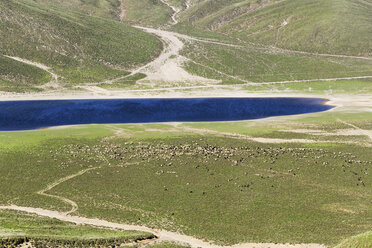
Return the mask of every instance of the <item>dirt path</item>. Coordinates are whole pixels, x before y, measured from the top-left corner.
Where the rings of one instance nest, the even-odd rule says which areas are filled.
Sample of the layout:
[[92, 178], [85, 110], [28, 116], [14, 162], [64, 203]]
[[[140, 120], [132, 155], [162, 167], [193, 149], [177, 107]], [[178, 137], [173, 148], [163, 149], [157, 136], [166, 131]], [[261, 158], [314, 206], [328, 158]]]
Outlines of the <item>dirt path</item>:
[[186, 0], [185, 2], [186, 10], [192, 7], [192, 5], [191, 0]]
[[68, 205], [69, 203], [72, 207], [71, 210], [63, 214], [67, 215], [70, 214], [74, 212], [78, 209], [78, 205], [73, 201], [67, 198], [60, 196], [50, 194], [46, 193], [48, 191], [52, 189], [60, 184], [65, 182], [74, 178], [82, 175], [89, 171], [100, 168], [98, 167], [94, 168], [91, 168], [85, 169], [74, 174], [60, 179], [48, 185], [47, 186], [46, 188], [41, 190], [36, 193], [40, 195], [41, 195], [58, 199], [67, 203]]
[[352, 128], [353, 128], [353, 132], [349, 132], [349, 134], [359, 135], [363, 135], [368, 137], [370, 140], [371, 142], [372, 140], [372, 130], [365, 130], [358, 127], [352, 124], [347, 122], [340, 119], [337, 119], [337, 121]]
[[40, 88], [44, 89], [51, 88], [57, 88], [59, 87], [58, 82], [58, 75], [52, 72], [52, 69], [49, 67], [40, 63], [35, 62], [28, 60], [22, 58], [4, 55], [3, 56], [14, 60], [22, 63], [37, 67], [38, 68], [45, 71], [51, 75], [52, 76], [52, 80], [46, 84], [45, 84], [41, 86], [36, 86], [36, 88]]
[[170, 8], [172, 9], [173, 13], [171, 17], [173, 23], [171, 24], [175, 25], [178, 24], [177, 16], [181, 11], [181, 9], [175, 7], [170, 4], [169, 3], [167, 0], [159, 0]]
[[342, 141], [322, 140], [323, 141], [308, 139], [291, 139], [271, 138], [255, 137], [243, 134], [226, 132], [223, 132], [210, 129], [200, 128], [193, 128], [184, 126], [180, 127], [177, 124], [175, 127], [180, 129], [183, 131], [201, 134], [201, 135], [210, 134], [227, 137], [246, 140], [249, 140], [260, 143], [272, 144], [291, 143], [340, 143], [353, 144], [362, 145], [364, 146], [366, 144], [360, 144], [357, 142], [346, 141]]
[[298, 54], [309, 55], [323, 57], [329, 57], [342, 58], [355, 59], [368, 60], [372, 60], [372, 57], [357, 56], [349, 55], [335, 54], [317, 53], [301, 51], [286, 49], [281, 48], [272, 46], [272, 49], [282, 52]]
[[364, 79], [368, 79], [372, 78], [372, 76], [356, 76], [352, 77], [347, 77], [329, 78], [320, 78], [316, 79], [298, 80], [294, 80], [280, 81], [266, 82], [248, 83], [243, 85], [256, 85], [254, 86], [263, 85], [284, 84], [294, 83], [309, 82], [323, 82], [332, 81], [347, 80]]
[[118, 16], [120, 21], [124, 21], [124, 19], [126, 15], [126, 10], [124, 6], [124, 0], [120, 0], [119, 3], [120, 4]]
[[[86, 85], [84, 86], [76, 86], [75, 88], [79, 89], [83, 89], [87, 91], [92, 92], [94, 96], [100, 96], [104, 95], [108, 96], [112, 93], [110, 91], [97, 86], [91, 85]], [[119, 80], [118, 78], [117, 80]]]
[[194, 61], [190, 60], [191, 63], [195, 63], [194, 64], [208, 69], [223, 76], [227, 77], [243, 82], [247, 84], [251, 84], [253, 82], [246, 80], [245, 80], [237, 76], [234, 76], [223, 72], [216, 69], [200, 63], [198, 63]]
[[197, 239], [193, 237], [173, 232], [168, 231], [149, 228], [144, 226], [134, 225], [130, 225], [118, 223], [111, 222], [103, 220], [69, 215], [55, 211], [47, 210], [39, 208], [22, 207], [13, 205], [11, 206], [0, 206], [0, 209], [7, 210], [13, 210], [36, 214], [40, 216], [54, 218], [64, 221], [74, 223], [80, 225], [88, 225], [111, 228], [126, 230], [132, 230], [152, 233], [156, 235], [159, 239], [159, 241], [171, 241], [183, 244], [189, 245], [192, 247], [215, 248], [225, 248], [229, 247], [242, 248], [325, 248], [326, 246], [318, 244], [299, 244], [295, 245], [287, 244], [279, 244], [257, 243], [252, 243], [242, 244], [231, 246], [219, 246]]

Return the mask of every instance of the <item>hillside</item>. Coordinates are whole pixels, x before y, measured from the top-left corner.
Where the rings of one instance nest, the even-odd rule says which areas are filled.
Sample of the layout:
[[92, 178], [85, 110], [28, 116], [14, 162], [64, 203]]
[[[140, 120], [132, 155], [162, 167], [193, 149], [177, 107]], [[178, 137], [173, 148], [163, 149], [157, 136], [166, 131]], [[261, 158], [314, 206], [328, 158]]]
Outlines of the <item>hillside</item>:
[[[172, 13], [172, 9], [166, 6], [165, 2], [158, 0], [98, 0], [94, 1], [74, 0], [64, 1], [42, 0], [35, 0], [39, 3], [45, 4], [69, 11], [77, 11], [90, 15], [98, 16], [119, 21], [123, 21], [132, 24], [156, 27], [162, 26], [170, 22]], [[182, 8], [184, 0], [169, 0], [169, 3], [178, 7]]]
[[183, 25], [191, 25], [196, 28], [227, 34], [245, 41], [290, 49], [321, 53], [325, 53], [372, 56], [371, 42], [372, 16], [370, 15], [372, 8], [372, 2], [363, 0], [251, 0], [199, 0], [191, 8], [181, 15]]
[[39, 90], [35, 87], [48, 83], [51, 79], [51, 76], [46, 72], [38, 68], [25, 64], [3, 56], [0, 56], [0, 91], [12, 91], [21, 92], [27, 90]]
[[[162, 42], [155, 37], [139, 30], [118, 22], [86, 15], [78, 12], [64, 11], [47, 5], [25, 0], [23, 1], [0, 1], [0, 54], [18, 57], [43, 64], [53, 69], [60, 77], [60, 82], [68, 86], [81, 83], [97, 82], [128, 74], [127, 70], [137, 67], [150, 61], [159, 54], [162, 48]], [[19, 77], [12, 74], [6, 77], [2, 76], [1, 82]], [[22, 84], [22, 80], [17, 82]]]
[[33, 1], [39, 4], [52, 6], [60, 9], [64, 9], [70, 11], [78, 11], [89, 15], [98, 16], [110, 19], [111, 18], [115, 19], [119, 19], [120, 10], [121, 2], [120, 0], [75, 0], [62, 1], [46, 0], [35, 0]]

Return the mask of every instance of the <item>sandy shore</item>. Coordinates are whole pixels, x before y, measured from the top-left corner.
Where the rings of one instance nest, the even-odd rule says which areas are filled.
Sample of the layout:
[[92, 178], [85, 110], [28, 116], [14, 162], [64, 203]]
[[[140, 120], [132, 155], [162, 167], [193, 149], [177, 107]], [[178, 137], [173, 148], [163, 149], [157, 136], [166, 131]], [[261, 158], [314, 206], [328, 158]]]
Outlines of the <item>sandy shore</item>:
[[55, 100], [78, 99], [122, 99], [145, 98], [197, 98], [222, 97], [220, 98], [248, 97], [252, 98], [259, 97], [295, 97], [318, 98], [328, 99], [327, 105], [328, 104], [336, 107], [332, 111], [343, 109], [350, 109], [348, 108], [358, 109], [362, 112], [372, 112], [372, 95], [355, 95], [335, 94], [331, 95], [323, 94], [313, 94], [282, 92], [250, 92], [232, 88], [202, 88], [182, 87], [174, 89], [174, 88], [150, 90], [131, 90], [109, 91], [99, 94], [93, 92], [73, 91], [36, 93], [28, 94], [4, 93], [0, 93], [0, 101], [12, 101], [35, 100]]

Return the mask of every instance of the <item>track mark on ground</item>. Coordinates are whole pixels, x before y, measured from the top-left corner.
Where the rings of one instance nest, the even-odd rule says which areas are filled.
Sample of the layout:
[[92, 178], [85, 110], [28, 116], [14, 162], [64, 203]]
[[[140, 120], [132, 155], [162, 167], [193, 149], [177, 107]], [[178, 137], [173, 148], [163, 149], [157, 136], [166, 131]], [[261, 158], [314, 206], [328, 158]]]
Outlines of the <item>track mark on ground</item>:
[[362, 135], [367, 136], [370, 140], [371, 142], [372, 140], [372, 131], [370, 130], [366, 130], [362, 129], [357, 126], [347, 122], [340, 119], [337, 119], [337, 121], [354, 129], [355, 131], [355, 135]]
[[35, 62], [25, 59], [11, 56], [3, 55], [3, 56], [14, 60], [19, 62], [33, 66], [45, 71], [51, 75], [52, 76], [52, 80], [46, 84], [45, 84], [41, 86], [36, 86], [36, 88], [43, 88], [41, 89], [50, 88], [57, 88], [59, 87], [58, 82], [58, 75], [52, 72], [52, 69], [49, 67], [40, 63]]
[[55, 198], [65, 202], [66, 203], [71, 205], [72, 206], [71, 210], [63, 214], [67, 215], [72, 213], [78, 210], [78, 205], [73, 201], [67, 198], [61, 196], [49, 194], [47, 193], [46, 192], [52, 189], [60, 184], [65, 182], [74, 178], [82, 175], [89, 171], [94, 170], [99, 168], [101, 167], [97, 167], [93, 168], [90, 168], [82, 170], [72, 175], [67, 176], [56, 181], [48, 185], [47, 186], [46, 188], [41, 190], [36, 193], [43, 196], [45, 196]]

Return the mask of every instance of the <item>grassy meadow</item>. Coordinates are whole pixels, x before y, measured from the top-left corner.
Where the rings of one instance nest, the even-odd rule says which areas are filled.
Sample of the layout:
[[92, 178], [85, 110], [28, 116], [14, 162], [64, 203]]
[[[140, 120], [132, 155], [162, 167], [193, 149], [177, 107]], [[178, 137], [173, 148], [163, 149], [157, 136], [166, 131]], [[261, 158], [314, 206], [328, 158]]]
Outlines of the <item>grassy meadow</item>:
[[[86, 173], [54, 187], [48, 194], [62, 196], [74, 201], [79, 207], [75, 214], [118, 222], [138, 224], [180, 232], [200, 238], [209, 239], [221, 244], [233, 244], [242, 242], [319, 243], [334, 245], [353, 235], [369, 231], [372, 226], [370, 199], [372, 179], [370, 172], [372, 160], [367, 138], [361, 134], [346, 135], [351, 129], [339, 119], [370, 131], [370, 113], [358, 113], [326, 112], [296, 118], [282, 117], [264, 120], [224, 123], [190, 123], [182, 124], [92, 125], [19, 132], [2, 132], [0, 144], [0, 190], [0, 202], [5, 205], [14, 204], [66, 211], [70, 210], [71, 206], [55, 198], [39, 195], [35, 193], [60, 178], [91, 168]], [[314, 141], [310, 143], [288, 143], [293, 139]], [[271, 143], [269, 139], [285, 139], [284, 143]], [[260, 142], [254, 138], [267, 139]]]

